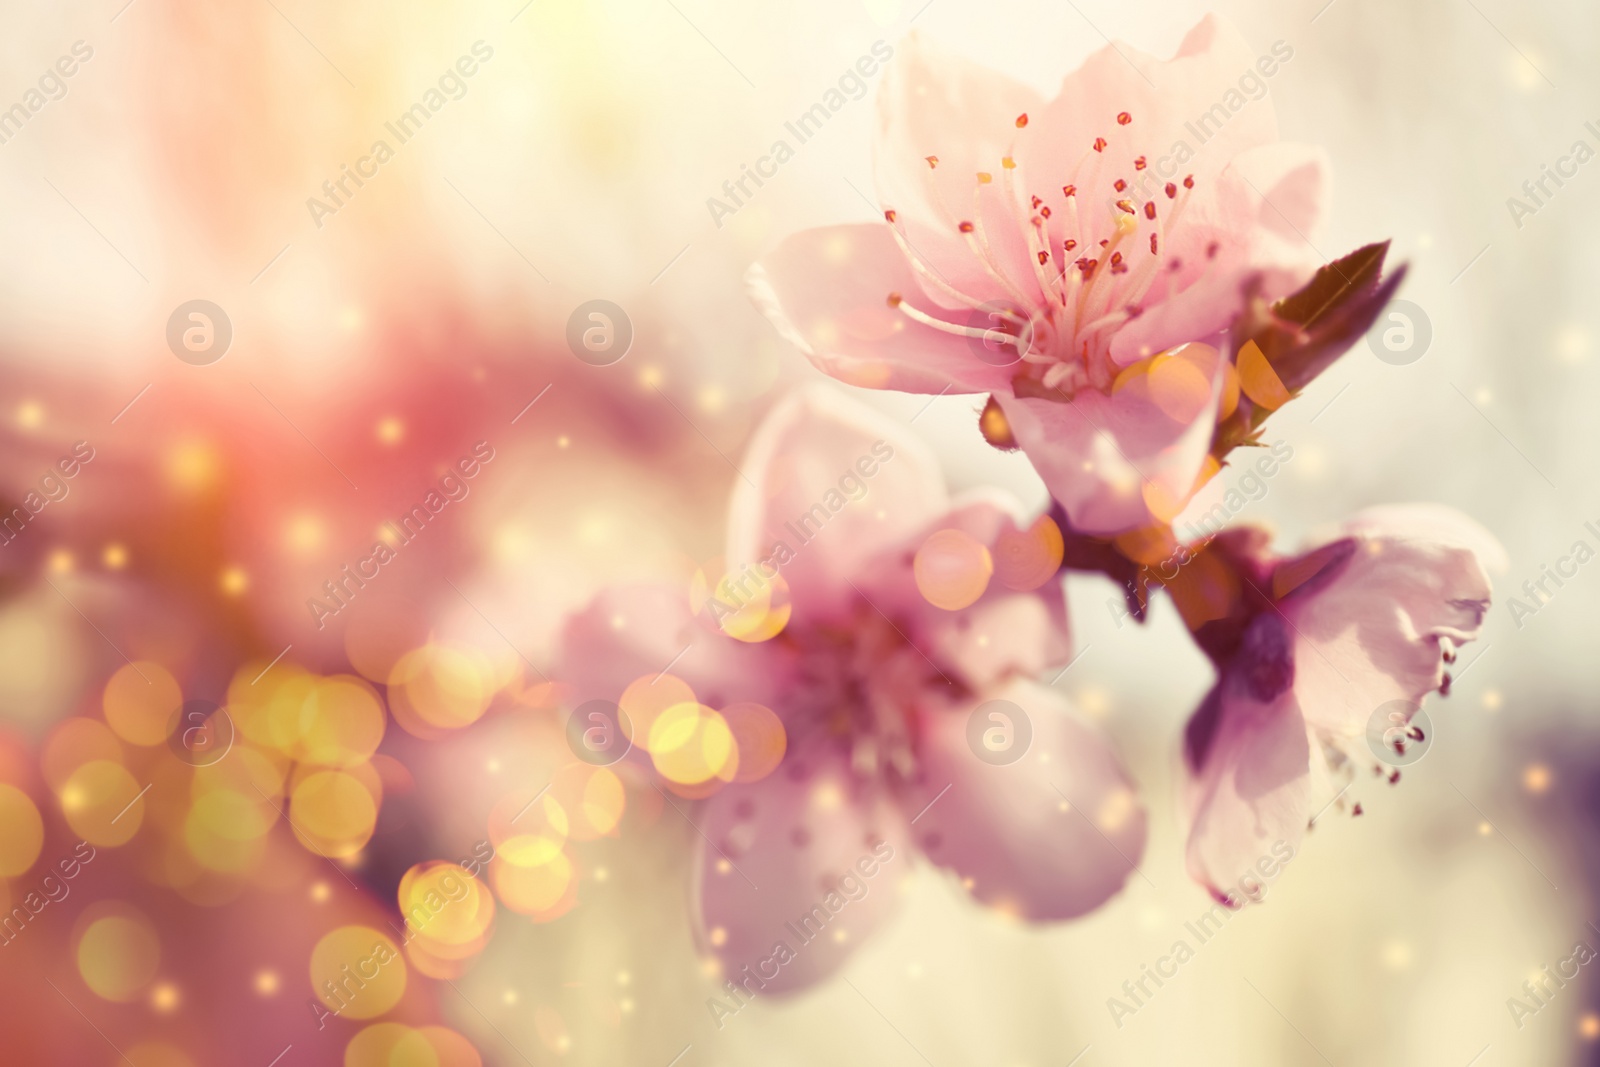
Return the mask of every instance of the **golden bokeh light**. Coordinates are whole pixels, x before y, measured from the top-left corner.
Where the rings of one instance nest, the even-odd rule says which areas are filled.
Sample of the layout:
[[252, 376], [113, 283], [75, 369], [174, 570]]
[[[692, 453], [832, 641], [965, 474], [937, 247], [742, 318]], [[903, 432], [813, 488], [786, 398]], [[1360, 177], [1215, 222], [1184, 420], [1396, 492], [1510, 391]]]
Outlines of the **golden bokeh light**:
[[171, 674], [159, 664], [148, 661], [136, 661], [119, 668], [106, 683], [102, 697], [102, 704], [107, 722], [119, 737], [132, 744], [146, 747], [158, 745], [165, 741], [183, 701], [181, 688]]
[[144, 915], [124, 906], [113, 905], [99, 908], [88, 915], [77, 940], [76, 961], [79, 974], [90, 990], [103, 999], [123, 1003], [134, 1000], [156, 976], [160, 960], [160, 942], [155, 929]]
[[340, 858], [353, 856], [364, 847], [375, 829], [378, 808], [372, 794], [360, 780], [345, 771], [321, 771], [309, 775], [292, 789], [288, 817], [297, 837], [308, 849], [322, 856]]
[[405, 435], [405, 426], [400, 418], [393, 416], [389, 416], [379, 420], [375, 431], [377, 439], [385, 445], [395, 445], [401, 442]]
[[428, 1041], [437, 1056], [440, 1067], [482, 1067], [483, 1061], [476, 1049], [467, 1038], [455, 1031], [441, 1026], [425, 1026], [417, 1029]]
[[722, 777], [738, 760], [731, 731], [720, 713], [699, 703], [680, 703], [666, 709], [652, 724], [647, 747], [657, 772], [671, 782], [686, 785], [697, 785], [715, 777]]
[[501, 851], [490, 864], [490, 880], [496, 894], [506, 907], [515, 912], [536, 917], [547, 916], [560, 908], [572, 888], [573, 870], [570, 859], [561, 851], [552, 852], [541, 862], [532, 851], [512, 849]]
[[398, 906], [414, 945], [433, 955], [447, 959], [469, 956], [481, 950], [494, 919], [494, 902], [487, 886], [456, 864], [444, 861], [430, 861], [412, 866], [402, 878], [398, 891]]
[[377, 695], [366, 683], [352, 676], [336, 676], [318, 680], [308, 695], [302, 744], [301, 758], [307, 762], [334, 767], [349, 767], [366, 761], [374, 754], [385, 732], [387, 718]]
[[[752, 565], [741, 569], [738, 573], [722, 576], [705, 602], [705, 607], [715, 624], [728, 636], [749, 643], [758, 643], [772, 639], [784, 630], [792, 614], [791, 594], [786, 580], [777, 572], [769, 575], [759, 566]], [[695, 599], [698, 582], [691, 590], [691, 600]]]
[[218, 579], [219, 587], [224, 594], [233, 597], [240, 596], [249, 589], [249, 579], [247, 573], [241, 568], [237, 566], [228, 566], [222, 571]]
[[413, 733], [408, 719], [420, 719], [422, 723], [437, 730], [459, 729], [476, 721], [486, 712], [498, 686], [497, 670], [492, 660], [479, 650], [468, 646], [431, 643], [406, 654], [397, 661], [388, 678], [391, 707], [402, 727]]
[[93, 760], [78, 767], [62, 786], [58, 796], [61, 810], [72, 830], [91, 845], [111, 847], [124, 844], [136, 834], [143, 822], [146, 804], [140, 794], [143, 789], [129, 771], [120, 764], [106, 760]]
[[580, 763], [569, 763], [558, 770], [552, 779], [548, 794], [566, 815], [568, 835], [575, 840], [592, 840], [615, 832], [626, 806], [626, 793], [621, 781], [611, 769]]
[[251, 869], [264, 852], [265, 846], [263, 839], [277, 819], [277, 812], [256, 794], [248, 795], [232, 789], [218, 788], [206, 792], [195, 799], [184, 822], [184, 841], [198, 864], [212, 871], [238, 873]]
[[407, 967], [396, 944], [388, 935], [372, 927], [349, 925], [337, 928], [322, 937], [312, 950], [309, 968], [311, 983], [316, 996], [329, 1010], [347, 1018], [362, 1020], [376, 1017], [392, 1009], [404, 994], [407, 981]]
[[988, 548], [964, 531], [956, 529], [942, 529], [929, 536], [918, 550], [914, 558], [913, 571], [918, 590], [929, 603], [946, 610], [960, 610], [976, 602], [987, 589], [994, 570], [994, 563]]
[[617, 704], [625, 716], [624, 725], [631, 730], [631, 739], [635, 745], [648, 750], [654, 723], [668, 708], [679, 705], [697, 703], [696, 696], [688, 684], [674, 675], [664, 673], [654, 676], [641, 676], [625, 688]]
[[158, 983], [151, 988], [149, 1002], [152, 1008], [160, 1014], [168, 1014], [176, 1010], [182, 1004], [182, 995], [177, 986], [171, 982], [164, 981]]
[[194, 493], [208, 488], [216, 479], [220, 471], [220, 460], [214, 449], [206, 442], [192, 441], [177, 445], [166, 454], [165, 472], [170, 484], [184, 493]]
[[421, 1031], [399, 1023], [384, 1022], [367, 1026], [355, 1035], [346, 1046], [344, 1057], [344, 1067], [444, 1067], [434, 1046]]

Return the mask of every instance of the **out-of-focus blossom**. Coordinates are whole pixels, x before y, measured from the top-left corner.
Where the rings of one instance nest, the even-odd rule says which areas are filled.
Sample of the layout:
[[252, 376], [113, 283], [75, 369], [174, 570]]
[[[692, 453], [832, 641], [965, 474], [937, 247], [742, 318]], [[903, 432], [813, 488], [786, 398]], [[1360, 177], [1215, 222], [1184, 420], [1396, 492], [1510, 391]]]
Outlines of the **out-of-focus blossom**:
[[1201, 478], [1218, 416], [1228, 414], [1239, 387], [1225, 350], [1229, 327], [1251, 299], [1278, 300], [1307, 280], [1318, 261], [1310, 244], [1322, 220], [1328, 179], [1318, 150], [1280, 142], [1270, 101], [1251, 101], [1218, 124], [1209, 114], [1257, 59], [1239, 36], [1209, 16], [1189, 33], [1173, 60], [1161, 61], [1124, 46], [1107, 46], [1070, 75], [1051, 102], [999, 73], [977, 67], [915, 36], [903, 44], [881, 90], [875, 173], [887, 225], [845, 225], [806, 231], [788, 239], [751, 271], [754, 297], [781, 330], [825, 372], [853, 384], [913, 392], [992, 392], [1020, 444], [1080, 532], [1113, 533], [1170, 520]]
[[1313, 781], [1321, 773], [1346, 771], [1361, 759], [1370, 720], [1387, 708], [1403, 709], [1397, 721], [1407, 725], [1428, 694], [1449, 691], [1451, 666], [1460, 647], [1478, 636], [1490, 601], [1489, 568], [1503, 567], [1503, 551], [1489, 534], [1467, 517], [1434, 504], [1372, 508], [1345, 524], [1338, 535], [1295, 557], [1272, 556], [1260, 529], [1231, 530], [1219, 544], [1242, 585], [1231, 616], [1211, 621], [1196, 635], [1220, 665], [1220, 678], [1188, 724], [1186, 738], [1189, 873], [1220, 897], [1231, 894], [1276, 841], [1295, 846], [1313, 815]]
[[[698, 926], [704, 942], [731, 978], [752, 992], [793, 992], [830, 974], [893, 909], [912, 843], [935, 864], [953, 870], [977, 899], [1027, 919], [1065, 919], [1100, 905], [1121, 887], [1144, 843], [1145, 817], [1112, 750], [1034, 675], [1068, 660], [1069, 642], [1056, 553], [1042, 569], [1016, 566], [1033, 544], [1008, 503], [990, 494], [951, 503], [921, 443], [829, 389], [812, 387], [779, 405], [755, 436], [733, 495], [725, 577], [695, 615], [682, 591], [620, 588], [604, 594], [568, 627], [563, 680], [576, 699], [616, 698], [670, 789], [705, 801], [698, 813]], [[998, 699], [1031, 722], [1032, 742], [1024, 758], [1004, 767], [981, 760], [968, 741], [973, 711]]]

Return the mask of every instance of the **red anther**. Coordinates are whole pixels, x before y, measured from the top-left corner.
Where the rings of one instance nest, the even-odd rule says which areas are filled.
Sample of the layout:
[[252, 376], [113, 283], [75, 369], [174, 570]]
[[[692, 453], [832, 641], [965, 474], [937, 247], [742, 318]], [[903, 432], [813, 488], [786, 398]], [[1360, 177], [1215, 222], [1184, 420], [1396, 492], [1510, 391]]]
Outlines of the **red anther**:
[[1147, 201], [1143, 208], [1147, 219], [1154, 220], [1157, 214], [1154, 201]]
[[1132, 120], [1131, 113], [1124, 111], [1117, 114], [1117, 121], [1119, 125], [1128, 125]]
[[1039, 264], [1043, 265], [1047, 263], [1049, 259], [1049, 253], [1046, 251], [1039, 251], [1037, 254]]
[[1187, 176], [1183, 180], [1183, 184], [1185, 188], [1190, 189], [1194, 188], [1194, 178], [1192, 174]]
[[1127, 184], [1125, 180], [1119, 178], [1114, 183], [1114, 189], [1118, 192], [1122, 192], [1126, 190]]
[[1136, 170], [1141, 170], [1145, 169], [1147, 165], [1147, 161], [1145, 156], [1141, 155], [1135, 159], [1134, 164]]
[[1150, 252], [1153, 255], [1158, 253], [1158, 235], [1151, 233], [1149, 240]]
[[1019, 115], [1015, 121], [1016, 128], [1024, 128], [1028, 123], [1028, 115], [1025, 113]]
[[1106, 140], [1102, 137], [1097, 137], [1094, 142], [1093, 147], [1096, 152], [1103, 152], [1103, 151], [1107, 144]]
[[926, 162], [929, 164], [930, 168], [936, 168], [939, 161], [937, 156], [931, 156], [925, 157]]
[[1169, 182], [1166, 183], [1164, 191], [1169, 198], [1175, 198], [1177, 193], [1177, 186], [1173, 183]]
[[1062, 186], [1064, 197], [1071, 197], [1075, 196], [1076, 190], [1076, 186], [1071, 184]]
[[890, 308], [898, 308], [902, 301], [902, 297], [900, 293], [896, 292], [890, 292], [887, 297], [887, 303]]
[[885, 211], [884, 215], [887, 222], [892, 223], [896, 222], [896, 212], [891, 209]]
[[968, 221], [963, 221], [959, 223], [959, 229], [961, 233], [972, 233], [974, 230], [974, 226], [972, 222]]

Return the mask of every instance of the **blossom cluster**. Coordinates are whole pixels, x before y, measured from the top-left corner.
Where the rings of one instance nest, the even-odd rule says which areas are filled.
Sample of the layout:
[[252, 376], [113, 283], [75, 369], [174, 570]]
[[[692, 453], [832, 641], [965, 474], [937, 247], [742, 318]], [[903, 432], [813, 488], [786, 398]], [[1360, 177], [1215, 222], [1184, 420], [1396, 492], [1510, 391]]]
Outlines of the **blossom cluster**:
[[[1363, 737], [1376, 708], [1417, 710], [1431, 692], [1448, 692], [1456, 651], [1480, 632], [1499, 546], [1469, 518], [1429, 505], [1371, 508], [1295, 553], [1278, 552], [1263, 528], [1231, 525], [1186, 544], [1173, 529], [1198, 491], [1231, 464], [1251, 469], [1267, 421], [1366, 331], [1405, 273], [1382, 273], [1386, 244], [1371, 244], [1329, 264], [1314, 251], [1327, 208], [1328, 166], [1319, 150], [1279, 141], [1270, 103], [1239, 109], [1168, 180], [1147, 170], [1184, 139], [1185, 118], [1226, 92], [1253, 57], [1237, 34], [1207, 17], [1167, 61], [1108, 46], [1067, 77], [1054, 100], [913, 36], [900, 45], [879, 89], [874, 166], [883, 220], [797, 232], [750, 268], [749, 292], [776, 329], [824, 373], [852, 387], [984, 397], [978, 426], [990, 446], [1025, 453], [1055, 502], [1035, 516], [994, 490], [948, 497], [940, 469], [920, 441], [831, 386], [811, 386], [779, 404], [756, 435], [735, 486], [722, 573], [701, 573], [688, 599], [672, 589], [609, 589], [569, 625], [561, 678], [580, 699], [618, 699], [636, 745], [672, 791], [699, 802], [696, 923], [704, 947], [729, 970], [763, 955], [862, 845], [888, 840], [951, 872], [977, 901], [1027, 921], [1065, 920], [1099, 907], [1136, 872], [1147, 824], [1135, 785], [1110, 744], [1043, 681], [1073, 660], [1062, 578], [1068, 570], [1103, 574], [1125, 586], [1129, 613], [1143, 620], [1152, 596], [1164, 591], [1217, 675], [1182, 732], [1188, 871], [1229, 908], [1264, 850], [1298, 845], [1322, 786], [1372, 758]], [[804, 511], [856, 457], [886, 442], [896, 461], [755, 589], [727, 587], [782, 543], [784, 520]], [[895, 893], [877, 893], [836, 919], [837, 930], [768, 980], [767, 993], [800, 989], [830, 974], [894, 910]]]

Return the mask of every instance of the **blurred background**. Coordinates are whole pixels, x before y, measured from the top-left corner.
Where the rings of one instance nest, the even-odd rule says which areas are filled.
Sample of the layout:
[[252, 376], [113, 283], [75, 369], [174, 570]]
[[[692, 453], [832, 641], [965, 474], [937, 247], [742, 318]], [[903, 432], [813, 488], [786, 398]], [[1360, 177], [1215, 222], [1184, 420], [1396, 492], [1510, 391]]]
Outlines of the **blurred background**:
[[[80, 1064], [464, 1063], [1180, 1065], [1600, 1063], [1600, 995], [1588, 966], [1528, 1015], [1523, 984], [1600, 939], [1596, 701], [1600, 566], [1580, 568], [1535, 615], [1515, 619], [1504, 601], [1599, 525], [1595, 283], [1600, 130], [1591, 6], [1478, 0], [1231, 2], [844, 0], [740, 6], [713, 0], [393, 2], [96, 0], [0, 13], [0, 497], [48, 501], [0, 545], [0, 866], [7, 909], [28, 909], [0, 951], [0, 1015], [14, 1062]], [[718, 1031], [704, 1005], [718, 987], [688, 932], [689, 828], [642, 776], [571, 768], [552, 670], [563, 620], [604, 587], [639, 579], [683, 582], [720, 553], [734, 466], [762, 413], [816, 372], [752, 309], [741, 280], [752, 259], [797, 228], [877, 217], [869, 161], [875, 78], [730, 216], [707, 206], [875, 45], [919, 30], [1045, 91], [1109, 37], [1165, 57], [1208, 9], [1232, 21], [1258, 51], [1293, 49], [1269, 85], [1283, 137], [1326, 146], [1336, 182], [1326, 258], [1390, 237], [1413, 341], [1386, 359], [1360, 344], [1268, 426], [1295, 454], [1239, 519], [1272, 525], [1285, 549], [1362, 506], [1419, 499], [1455, 505], [1492, 529], [1510, 554], [1482, 640], [1465, 651], [1450, 698], [1430, 703], [1435, 743], [1396, 786], [1363, 778], [1327, 812], [1260, 907], [1247, 908], [1120, 1026], [1106, 1007], [1210, 905], [1185, 873], [1175, 804], [1180, 728], [1212, 677], [1167, 601], [1139, 628], [1107, 608], [1118, 589], [1098, 577], [1067, 580], [1079, 660], [1057, 685], [1106, 730], [1135, 773], [1152, 815], [1142, 877], [1087, 920], [1036, 929], [984, 910], [932, 867], [904, 883], [905, 908], [833, 981], [783, 1003], [758, 1002]], [[445, 868], [506, 842], [505, 823], [553, 778], [583, 812], [535, 866], [496, 857], [458, 918], [416, 944], [345, 1017], [323, 1020], [310, 997], [341, 949], [388, 937]], [[935, 448], [953, 488], [999, 483], [1041, 508], [1045, 491], [1023, 458], [990, 450], [976, 431], [981, 398], [857, 392]], [[568, 317], [597, 298], [621, 307], [634, 334], [624, 359], [596, 367], [568, 348]], [[226, 763], [168, 751], [174, 706], [203, 723], [224, 702], [238, 733]], [[327, 620], [306, 605], [383, 543], [383, 578]], [[476, 469], [413, 544], [389, 527], [468, 460]], [[191, 300], [213, 334], [178, 352]], [[1563, 185], [1523, 191], [1565, 156]]]

